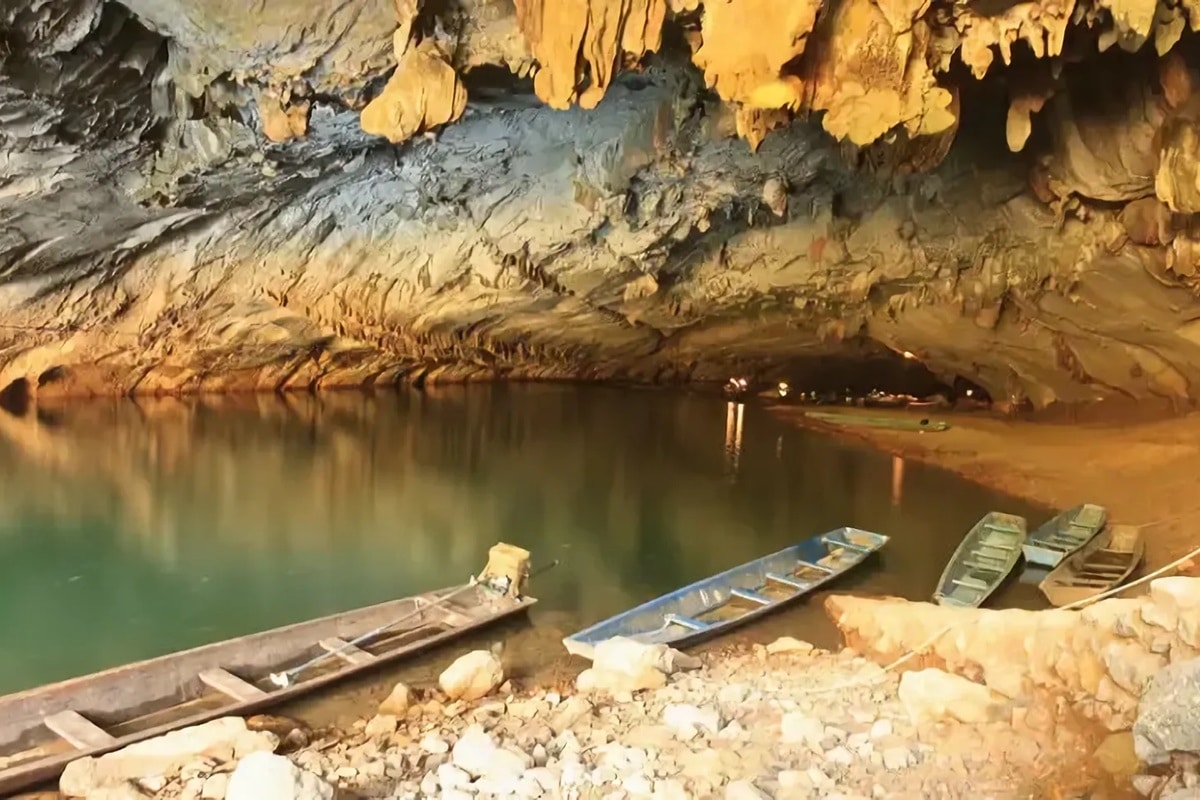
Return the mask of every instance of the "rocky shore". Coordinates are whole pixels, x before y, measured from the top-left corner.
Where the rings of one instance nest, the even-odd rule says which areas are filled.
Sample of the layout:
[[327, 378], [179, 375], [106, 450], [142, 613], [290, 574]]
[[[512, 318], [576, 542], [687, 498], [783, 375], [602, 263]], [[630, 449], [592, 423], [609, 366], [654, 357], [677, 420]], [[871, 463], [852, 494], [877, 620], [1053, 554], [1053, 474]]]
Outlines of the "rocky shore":
[[[128, 751], [72, 764], [61, 779], [62, 794], [92, 800], [124, 800], [147, 796], [193, 800], [326, 800], [333, 797], [389, 798], [558, 797], [732, 798], [1031, 797], [1059, 766], [1077, 765], [1090, 748], [1087, 738], [1035, 715], [1018, 716], [965, 679], [935, 670], [893, 675], [848, 650], [834, 655], [786, 638], [767, 647], [708, 655], [702, 663], [657, 649], [626, 648], [617, 667], [601, 652], [596, 663], [609, 661], [580, 682], [604, 683], [602, 691], [521, 690], [508, 681], [496, 687], [483, 650], [464, 657], [475, 661], [470, 679], [423, 692], [400, 685], [373, 716], [350, 731], [313, 734], [277, 718], [227, 719], [199, 727], [221, 727], [220, 735], [196, 751], [204, 736], [181, 737], [161, 763]], [[486, 687], [487, 695], [466, 700]]]
[[[850, 649], [828, 653], [794, 638], [696, 656], [618, 638], [595, 646], [591, 665], [570, 686], [525, 688], [508, 679], [492, 651], [476, 650], [450, 663], [432, 687], [397, 685], [372, 716], [345, 730], [312, 731], [285, 717], [226, 718], [68, 765], [59, 782], [62, 796], [94, 800], [348, 800], [352, 798], [629, 798], [758, 800], [764, 798], [1113, 798], [1138, 795], [1179, 800], [1200, 796], [1200, 661], [1191, 643], [1200, 627], [1200, 579], [1178, 577], [1155, 580], [1145, 599], [1102, 601], [1083, 611], [953, 610], [899, 600], [831, 596], [826, 605], [845, 634], [875, 660]], [[880, 665], [946, 626], [953, 628], [901, 670]]]

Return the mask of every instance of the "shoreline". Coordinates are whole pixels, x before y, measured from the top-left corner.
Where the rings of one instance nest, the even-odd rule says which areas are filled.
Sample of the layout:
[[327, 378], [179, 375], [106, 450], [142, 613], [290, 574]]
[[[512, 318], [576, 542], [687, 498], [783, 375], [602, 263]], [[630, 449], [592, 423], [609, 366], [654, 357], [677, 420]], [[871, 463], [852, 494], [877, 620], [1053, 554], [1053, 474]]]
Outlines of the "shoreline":
[[[805, 417], [807, 406], [772, 405], [765, 408], [778, 421], [941, 469], [987, 488], [1059, 511], [1087, 501], [1106, 506], [1111, 522], [1143, 527], [1147, 548], [1140, 574], [1164, 566], [1200, 545], [1200, 501], [1190, 498], [1191, 476], [1200, 472], [1200, 414], [1124, 424], [1116, 422], [1070, 423], [999, 418], [983, 412], [917, 412], [888, 409], [841, 409], [853, 415], [910, 419], [935, 418], [951, 423], [948, 431], [923, 433], [862, 427], [837, 426]], [[1031, 530], [1043, 520], [1029, 520]]]

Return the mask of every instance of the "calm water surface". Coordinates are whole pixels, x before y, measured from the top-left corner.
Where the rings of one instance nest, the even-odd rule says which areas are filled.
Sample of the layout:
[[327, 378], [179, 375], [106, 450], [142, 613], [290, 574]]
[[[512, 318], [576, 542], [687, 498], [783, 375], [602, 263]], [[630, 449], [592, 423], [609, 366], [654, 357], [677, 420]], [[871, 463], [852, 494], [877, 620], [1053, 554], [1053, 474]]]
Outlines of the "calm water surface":
[[[0, 632], [6, 645], [0, 663], [0, 694], [186, 647], [464, 581], [483, 566], [488, 547], [502, 539], [532, 550], [535, 561], [563, 560], [561, 565], [536, 579], [533, 621], [558, 637], [671, 589], [832, 528], [848, 524], [889, 533], [894, 539], [876, 562], [839, 582], [836, 588], [926, 599], [962, 534], [987, 510], [1002, 509], [1041, 521], [1046, 512], [934, 470], [779, 424], [760, 408], [732, 406], [720, 398], [614, 389], [547, 386], [480, 386], [417, 393], [88, 402], [16, 417], [0, 411]], [[808, 602], [790, 619], [791, 633], [826, 624], [818, 602]], [[1013, 582], [997, 603], [1036, 605], [1032, 588]]]

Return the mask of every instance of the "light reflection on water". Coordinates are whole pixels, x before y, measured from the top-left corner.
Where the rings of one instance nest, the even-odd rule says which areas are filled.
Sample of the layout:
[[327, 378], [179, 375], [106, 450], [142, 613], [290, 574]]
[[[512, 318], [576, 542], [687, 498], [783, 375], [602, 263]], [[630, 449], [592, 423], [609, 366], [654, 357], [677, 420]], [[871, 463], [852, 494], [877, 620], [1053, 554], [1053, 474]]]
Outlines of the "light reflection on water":
[[[877, 564], [839, 582], [838, 588], [926, 598], [963, 531], [992, 507], [1041, 517], [1031, 508], [940, 472], [779, 425], [760, 409], [720, 398], [612, 389], [533, 385], [447, 388], [425, 393], [258, 396], [92, 402], [41, 410], [42, 417], [0, 414], [0, 627], [7, 646], [0, 662], [0, 693], [194, 645], [462, 581], [482, 567], [488, 547], [501, 539], [529, 548], [538, 562], [564, 561], [537, 581], [534, 620], [565, 633], [666, 591], [831, 528], [849, 524], [889, 533], [894, 539]], [[822, 616], [816, 602], [795, 613], [801, 625]], [[1018, 587], [1008, 594], [1025, 603]]]

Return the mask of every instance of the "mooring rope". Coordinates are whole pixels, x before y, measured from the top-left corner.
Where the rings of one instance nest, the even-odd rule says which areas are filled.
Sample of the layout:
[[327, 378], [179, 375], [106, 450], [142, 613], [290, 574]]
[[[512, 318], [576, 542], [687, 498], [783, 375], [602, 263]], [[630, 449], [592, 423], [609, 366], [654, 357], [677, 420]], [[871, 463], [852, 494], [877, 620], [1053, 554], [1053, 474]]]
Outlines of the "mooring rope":
[[[873, 685], [882, 681], [889, 673], [917, 656], [922, 654], [945, 634], [970, 624], [978, 624], [978, 617], [948, 624], [895, 660], [881, 668], [879, 672], [863, 678], [859, 678], [824, 687], [815, 687], [799, 691], [799, 695], [820, 694]], [[1200, 557], [1200, 546], [1174, 561], [1136, 580], [1060, 607], [1055, 610], [1077, 610], [1087, 605], [1115, 595], [1155, 579], [1187, 562]], [[1148, 527], [1158, 524], [1164, 524], [1168, 519], [1135, 527]]]

